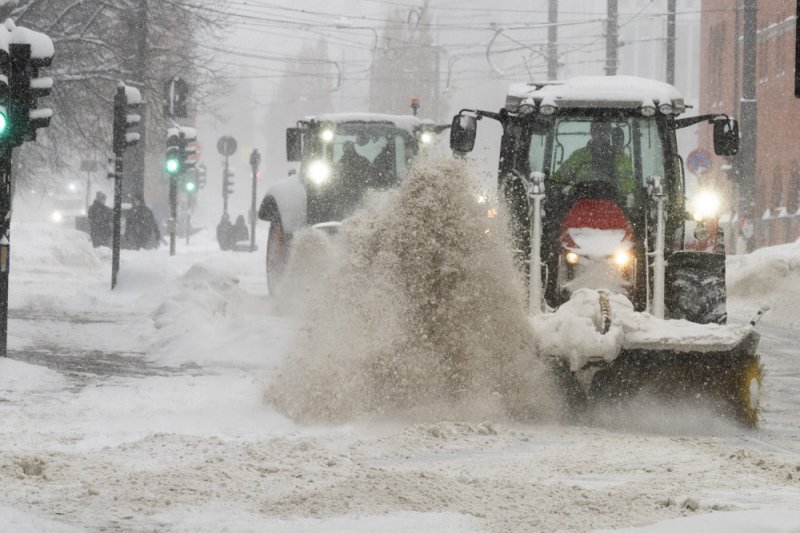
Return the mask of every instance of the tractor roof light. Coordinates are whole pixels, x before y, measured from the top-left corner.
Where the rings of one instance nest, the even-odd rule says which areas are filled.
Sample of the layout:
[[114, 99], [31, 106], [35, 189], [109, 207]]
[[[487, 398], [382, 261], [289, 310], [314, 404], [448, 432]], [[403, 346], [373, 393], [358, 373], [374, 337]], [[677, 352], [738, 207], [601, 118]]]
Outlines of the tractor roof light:
[[665, 115], [669, 115], [673, 113], [673, 106], [669, 103], [661, 103], [658, 108], [659, 112]]
[[643, 103], [640, 109], [642, 116], [647, 117], [651, 117], [655, 115], [656, 109], [655, 105], [651, 102], [647, 103]]
[[555, 114], [557, 110], [556, 102], [550, 98], [546, 98], [541, 101], [539, 108], [539, 112], [543, 115], [548, 116]]
[[530, 98], [525, 98], [519, 106], [518, 111], [519, 115], [529, 115], [534, 113], [536, 109], [535, 102]]
[[333, 130], [329, 128], [326, 128], [321, 131], [320, 136], [323, 142], [327, 143], [331, 142], [334, 138], [334, 134]]

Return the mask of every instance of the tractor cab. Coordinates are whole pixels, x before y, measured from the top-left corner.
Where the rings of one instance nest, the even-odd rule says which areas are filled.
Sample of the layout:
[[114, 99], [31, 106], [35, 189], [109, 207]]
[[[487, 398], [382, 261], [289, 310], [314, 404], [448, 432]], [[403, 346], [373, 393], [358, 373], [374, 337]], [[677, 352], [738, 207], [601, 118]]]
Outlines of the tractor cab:
[[355, 211], [369, 190], [384, 190], [395, 186], [404, 179], [411, 160], [418, 154], [420, 145], [430, 143], [435, 126], [414, 117], [359, 114], [355, 115], [324, 115], [300, 121], [296, 127], [287, 130], [287, 159], [300, 163], [299, 178], [308, 194], [308, 224], [313, 224], [342, 220]]

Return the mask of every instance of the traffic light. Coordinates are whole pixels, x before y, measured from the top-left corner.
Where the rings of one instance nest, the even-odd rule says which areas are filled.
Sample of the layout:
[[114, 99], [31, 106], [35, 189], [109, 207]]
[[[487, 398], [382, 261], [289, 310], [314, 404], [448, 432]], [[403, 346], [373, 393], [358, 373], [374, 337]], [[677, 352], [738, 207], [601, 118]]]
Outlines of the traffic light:
[[197, 169], [197, 184], [199, 189], [205, 188], [207, 181], [207, 170], [204, 164], [201, 164], [196, 167]]
[[195, 145], [197, 138], [196, 130], [194, 128], [179, 126], [168, 129], [167, 136], [165, 163], [165, 170], [169, 176], [175, 176], [181, 174], [187, 170], [193, 168], [196, 164], [195, 157], [197, 153]]
[[13, 21], [7, 20], [0, 32], [4, 30], [9, 33], [4, 40], [8, 45], [8, 49], [3, 48], [0, 52], [3, 73], [7, 81], [7, 106], [0, 106], [0, 136], [11, 146], [18, 146], [29, 140], [35, 140], [38, 129], [49, 126], [53, 111], [48, 108], [39, 108], [38, 99], [49, 95], [53, 86], [53, 78], [39, 76], [39, 69], [51, 65], [54, 52], [52, 40], [45, 35], [25, 28], [17, 28]]
[[234, 173], [227, 168], [223, 170], [223, 197], [227, 198], [227, 197], [233, 193], [233, 186], [234, 182], [232, 178], [234, 177]]
[[197, 177], [192, 174], [186, 174], [183, 179], [183, 188], [185, 192], [190, 193], [195, 193], [198, 188]]
[[180, 144], [181, 146], [180, 132], [179, 128], [169, 128], [167, 136], [165, 161], [164, 166], [165, 170], [169, 176], [174, 176], [180, 173], [181, 169], [181, 164], [180, 155], [181, 151]]
[[197, 150], [196, 146], [197, 138], [197, 134], [195, 129], [190, 127], [180, 126], [180, 137], [181, 141], [180, 146], [180, 159], [181, 171], [185, 171], [189, 169], [195, 168], [197, 162], [196, 159]]
[[140, 134], [134, 131], [130, 131], [140, 123], [141, 119], [138, 111], [142, 101], [140, 91], [133, 87], [128, 87], [124, 83], [120, 83], [117, 88], [114, 100], [113, 147], [114, 154], [118, 157], [122, 157], [125, 149], [138, 143], [140, 139]]

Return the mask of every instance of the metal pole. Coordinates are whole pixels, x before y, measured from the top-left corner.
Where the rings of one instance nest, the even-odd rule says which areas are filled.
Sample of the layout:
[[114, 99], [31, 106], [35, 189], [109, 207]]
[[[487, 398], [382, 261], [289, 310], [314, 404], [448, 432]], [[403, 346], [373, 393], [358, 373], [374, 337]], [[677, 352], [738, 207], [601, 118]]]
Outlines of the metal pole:
[[[740, 165], [739, 210], [740, 216], [751, 224], [755, 223], [755, 194], [757, 178], [757, 107], [756, 94], [757, 0], [744, 0], [744, 19], [742, 85], [742, 96], [740, 105], [742, 126], [741, 131], [742, 149], [741, 154], [736, 160]], [[746, 251], [752, 251], [752, 242], [747, 242]]]
[[113, 222], [112, 247], [112, 277], [111, 286], [112, 290], [116, 287], [120, 265], [121, 224], [122, 200], [122, 184], [123, 162], [122, 154], [115, 156], [114, 177], [114, 199]]
[[223, 185], [223, 215], [228, 213], [228, 177], [229, 171], [228, 160], [228, 156], [225, 156], [224, 166]]
[[618, 0], [607, 0], [607, 18], [606, 41], [606, 59], [605, 74], [608, 76], [616, 75], [617, 71], [618, 34]]
[[557, 39], [558, 5], [558, 0], [549, 0], [548, 11], [548, 38], [547, 59], [548, 79], [552, 80], [557, 79], [558, 75]]
[[170, 256], [174, 256], [176, 252], [176, 230], [177, 208], [177, 187], [178, 175], [170, 177], [169, 195], [170, 209], [170, 218], [168, 223], [170, 234]]
[[8, 304], [9, 294], [10, 248], [11, 192], [11, 148], [4, 148], [0, 160], [0, 223], [2, 227], [0, 231], [0, 356], [7, 357]]
[[252, 175], [252, 186], [251, 207], [250, 216], [251, 220], [250, 251], [253, 252], [256, 250], [255, 239], [256, 225], [256, 221], [257, 179], [258, 169], [260, 162], [260, 154], [255, 148], [251, 155], [250, 160]]
[[668, 0], [667, 29], [666, 82], [671, 85], [675, 85], [675, 58], [676, 36], [676, 0]]

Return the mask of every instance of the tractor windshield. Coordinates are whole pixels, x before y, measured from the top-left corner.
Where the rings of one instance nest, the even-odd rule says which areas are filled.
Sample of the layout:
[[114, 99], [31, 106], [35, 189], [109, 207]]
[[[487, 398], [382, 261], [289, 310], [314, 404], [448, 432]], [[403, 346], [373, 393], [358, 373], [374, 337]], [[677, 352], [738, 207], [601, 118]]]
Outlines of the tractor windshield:
[[540, 123], [529, 131], [530, 142], [526, 161], [522, 162], [527, 167], [527, 171], [541, 170], [552, 181], [566, 186], [589, 181], [599, 181], [612, 183], [624, 194], [633, 193], [637, 183], [644, 187], [647, 176], [664, 176], [663, 148], [656, 119], [640, 117], [566, 116], [557, 118], [545, 128]]
[[376, 187], [389, 187], [404, 179], [409, 161], [416, 151], [415, 141], [409, 133], [390, 124], [355, 122], [342, 123], [329, 127], [323, 127], [320, 133], [324, 148], [326, 158], [333, 163], [334, 173], [363, 179], [363, 184]]

